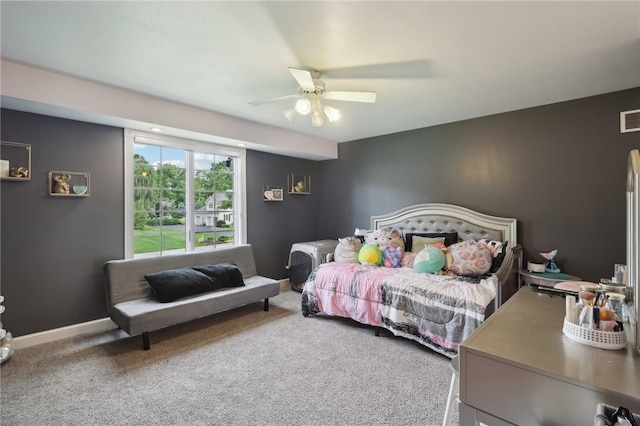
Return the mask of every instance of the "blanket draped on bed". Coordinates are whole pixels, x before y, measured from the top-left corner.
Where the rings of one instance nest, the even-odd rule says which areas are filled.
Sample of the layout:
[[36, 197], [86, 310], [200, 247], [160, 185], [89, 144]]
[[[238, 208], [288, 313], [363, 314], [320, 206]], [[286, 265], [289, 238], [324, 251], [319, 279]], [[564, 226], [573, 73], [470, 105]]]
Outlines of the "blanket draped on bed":
[[302, 291], [302, 312], [304, 316], [320, 314], [350, 318], [365, 324], [386, 328], [396, 335], [415, 340], [441, 354], [452, 357], [458, 353], [459, 344], [484, 321], [486, 307], [496, 296], [497, 278], [492, 275], [476, 278], [443, 275], [421, 274], [409, 268], [388, 268], [349, 263], [330, 262], [317, 267], [309, 277]]

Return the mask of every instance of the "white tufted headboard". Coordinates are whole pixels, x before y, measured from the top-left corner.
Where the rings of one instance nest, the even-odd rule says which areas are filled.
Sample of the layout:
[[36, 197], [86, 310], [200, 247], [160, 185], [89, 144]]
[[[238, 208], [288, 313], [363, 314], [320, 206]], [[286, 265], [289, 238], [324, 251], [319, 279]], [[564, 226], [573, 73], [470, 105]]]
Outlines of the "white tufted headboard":
[[485, 238], [500, 241], [508, 241], [508, 249], [502, 264], [496, 274], [498, 276], [497, 293], [493, 306], [494, 311], [519, 288], [517, 272], [521, 267], [522, 258], [521, 253], [521, 248], [517, 243], [517, 220], [513, 218], [506, 218], [487, 215], [460, 206], [438, 203], [428, 203], [409, 206], [389, 214], [371, 217], [371, 229], [391, 228], [400, 230], [404, 234], [412, 232], [457, 232], [459, 239], [465, 240]]
[[438, 203], [428, 203], [409, 206], [388, 214], [371, 217], [371, 229], [390, 228], [398, 229], [404, 234], [411, 232], [457, 232], [461, 240], [486, 238], [501, 241], [508, 241], [509, 246], [515, 246], [517, 242], [517, 219], [492, 216], [454, 205]]

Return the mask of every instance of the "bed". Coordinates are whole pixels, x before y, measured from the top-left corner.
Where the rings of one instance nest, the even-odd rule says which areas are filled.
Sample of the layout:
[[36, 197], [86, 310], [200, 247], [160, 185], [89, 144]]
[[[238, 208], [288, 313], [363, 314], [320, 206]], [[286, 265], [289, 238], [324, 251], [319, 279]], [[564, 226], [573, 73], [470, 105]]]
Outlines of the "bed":
[[371, 217], [371, 230], [398, 229], [405, 237], [422, 233], [457, 233], [458, 241], [483, 239], [504, 242], [504, 258], [495, 271], [474, 277], [429, 274], [419, 273], [410, 267], [389, 268], [357, 263], [343, 263], [331, 262], [320, 265], [312, 271], [302, 290], [302, 312], [304, 316], [325, 315], [350, 318], [361, 323], [376, 327], [376, 336], [382, 327], [399, 336], [414, 340], [450, 358], [457, 356], [459, 344], [469, 335], [494, 311], [518, 289], [517, 272], [521, 265], [521, 249], [517, 242], [516, 219], [492, 216], [454, 205], [438, 203], [411, 205], [393, 213]]

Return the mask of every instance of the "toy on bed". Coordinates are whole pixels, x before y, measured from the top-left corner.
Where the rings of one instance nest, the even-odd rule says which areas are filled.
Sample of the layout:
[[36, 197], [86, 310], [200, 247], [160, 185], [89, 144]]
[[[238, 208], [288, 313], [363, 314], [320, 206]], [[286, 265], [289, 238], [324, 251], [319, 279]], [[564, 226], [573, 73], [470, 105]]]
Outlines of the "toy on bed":
[[334, 254], [334, 261], [340, 263], [359, 263], [358, 257], [360, 251], [362, 247], [362, 243], [358, 238], [352, 237], [347, 237], [343, 238], [338, 238], [339, 243], [336, 247]]
[[441, 273], [445, 265], [446, 261], [445, 255], [442, 249], [433, 245], [426, 247], [416, 254], [413, 265], [414, 271], [421, 273]]
[[382, 253], [379, 246], [377, 244], [373, 244], [365, 243], [360, 250], [358, 256], [358, 260], [360, 264], [367, 265], [373, 265], [380, 266], [383, 260]]
[[371, 232], [366, 235], [365, 243], [370, 244], [377, 244], [382, 252], [382, 265], [389, 268], [398, 268], [401, 266], [401, 262], [404, 251], [404, 240], [402, 235], [397, 229], [383, 228]]
[[492, 265], [493, 257], [492, 251], [486, 243], [473, 240], [466, 240], [449, 246], [447, 256], [447, 269], [455, 275], [464, 276], [479, 276], [485, 274], [490, 271]]
[[[302, 292], [301, 313], [305, 316], [326, 315], [348, 318], [374, 327], [387, 329], [395, 335], [415, 340], [421, 344], [449, 357], [457, 355], [459, 344], [477, 328], [492, 311], [517, 290], [517, 271], [520, 266], [521, 248], [517, 246], [516, 219], [490, 216], [458, 206], [434, 203], [411, 206], [385, 215], [371, 217], [371, 231], [357, 230], [353, 238], [364, 237], [364, 244], [358, 253], [358, 262], [330, 262], [320, 265], [309, 275]], [[399, 254], [397, 249], [404, 250], [398, 267], [372, 267], [372, 265], [397, 265]], [[455, 274], [451, 269], [460, 271], [460, 275]]]

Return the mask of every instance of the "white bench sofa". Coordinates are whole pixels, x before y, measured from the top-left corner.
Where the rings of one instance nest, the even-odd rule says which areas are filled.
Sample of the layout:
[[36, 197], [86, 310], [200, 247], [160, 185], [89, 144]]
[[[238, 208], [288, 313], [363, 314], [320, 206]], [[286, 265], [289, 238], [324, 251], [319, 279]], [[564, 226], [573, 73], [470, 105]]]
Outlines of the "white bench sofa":
[[[257, 274], [254, 256], [251, 244], [223, 247], [208, 251], [156, 257], [106, 261], [103, 267], [109, 314], [114, 323], [131, 336], [142, 334], [144, 350], [150, 349], [149, 332], [259, 301], [264, 298], [264, 310], [268, 312], [269, 298], [279, 294], [280, 286], [278, 281]], [[236, 265], [241, 272], [245, 285], [238, 287], [228, 287], [163, 303], [154, 295], [151, 287], [145, 278], [146, 274], [186, 267], [217, 264], [228, 263]]]

